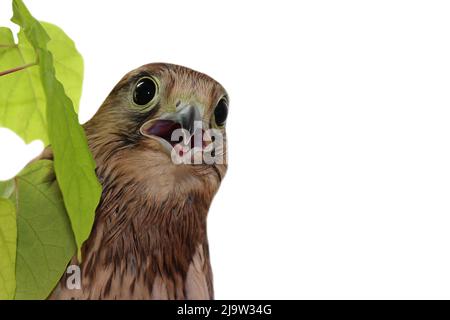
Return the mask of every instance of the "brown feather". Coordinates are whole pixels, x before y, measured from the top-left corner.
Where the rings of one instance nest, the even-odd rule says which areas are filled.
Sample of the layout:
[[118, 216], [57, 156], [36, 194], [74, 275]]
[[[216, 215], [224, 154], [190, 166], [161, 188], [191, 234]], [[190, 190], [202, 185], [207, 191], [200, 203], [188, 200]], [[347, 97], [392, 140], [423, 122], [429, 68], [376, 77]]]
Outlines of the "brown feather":
[[[144, 122], [157, 117], [163, 112], [175, 109], [177, 102], [181, 99], [204, 106], [204, 122], [209, 126], [215, 105], [220, 97], [226, 94], [222, 86], [208, 76], [183, 67], [166, 64], [150, 64], [128, 73], [116, 86], [93, 118], [84, 126], [90, 148], [97, 164], [96, 172], [103, 188], [100, 205], [97, 209], [94, 226], [91, 235], [82, 248], [82, 290], [67, 290], [64, 276], [50, 298], [61, 299], [212, 299], [214, 295], [207, 236], [207, 213], [227, 167], [226, 163], [213, 165], [174, 165], [168, 154], [162, 151], [160, 143], [139, 134], [139, 128]], [[130, 106], [130, 91], [137, 78], [143, 74], [149, 74], [160, 79], [160, 97], [157, 106], [149, 111], [143, 111]], [[50, 157], [47, 149], [45, 156]], [[226, 144], [223, 151], [226, 155]]]

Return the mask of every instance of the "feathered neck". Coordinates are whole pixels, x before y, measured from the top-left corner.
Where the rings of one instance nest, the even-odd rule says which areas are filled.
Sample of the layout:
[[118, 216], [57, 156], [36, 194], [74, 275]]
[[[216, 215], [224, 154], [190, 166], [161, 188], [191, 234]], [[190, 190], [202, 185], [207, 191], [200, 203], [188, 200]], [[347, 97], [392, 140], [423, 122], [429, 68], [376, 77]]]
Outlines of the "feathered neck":
[[95, 141], [89, 140], [97, 165], [97, 174], [103, 187], [101, 202], [97, 210], [93, 231], [82, 249], [83, 260], [81, 264], [82, 290], [66, 290], [62, 279], [60, 289], [55, 291], [54, 298], [107, 299], [213, 299], [212, 273], [209, 258], [206, 219], [211, 202], [219, 183], [208, 175], [193, 176], [185, 172], [186, 168], [164, 165], [159, 153], [152, 153], [135, 146], [131, 149], [123, 148], [116, 148], [116, 152], [106, 153], [99, 148], [92, 147]]

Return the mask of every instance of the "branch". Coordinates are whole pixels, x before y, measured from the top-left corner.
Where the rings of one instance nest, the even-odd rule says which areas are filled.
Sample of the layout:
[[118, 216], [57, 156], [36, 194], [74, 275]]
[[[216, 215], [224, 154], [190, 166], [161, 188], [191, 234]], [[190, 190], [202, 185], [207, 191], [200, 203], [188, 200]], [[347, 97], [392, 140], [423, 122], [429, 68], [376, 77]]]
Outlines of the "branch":
[[25, 64], [25, 65], [14, 68], [8, 70], [2, 71], [0, 72], [0, 76], [3, 76], [9, 74], [26, 69], [27, 68], [37, 65], [37, 62], [32, 62], [34, 63]]

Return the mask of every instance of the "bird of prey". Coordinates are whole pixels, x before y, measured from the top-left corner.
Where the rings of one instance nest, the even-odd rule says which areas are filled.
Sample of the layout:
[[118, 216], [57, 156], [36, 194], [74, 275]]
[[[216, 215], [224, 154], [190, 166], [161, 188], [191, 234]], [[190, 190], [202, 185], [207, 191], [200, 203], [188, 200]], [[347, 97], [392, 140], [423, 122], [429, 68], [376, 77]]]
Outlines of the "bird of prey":
[[[214, 294], [207, 235], [207, 214], [212, 201], [227, 170], [227, 152], [225, 126], [228, 113], [229, 98], [224, 88], [209, 76], [178, 65], [156, 63], [143, 66], [126, 74], [114, 88], [93, 118], [84, 125], [90, 149], [96, 162], [96, 172], [103, 189], [91, 235], [81, 248], [82, 261], [79, 265], [81, 272], [81, 290], [68, 289], [64, 276], [49, 298], [54, 299], [214, 299]], [[41, 159], [53, 159], [50, 146], [42, 153]], [[206, 161], [201, 157], [207, 150], [211, 151], [209, 156], [223, 161]], [[187, 153], [187, 161], [177, 163], [174, 159], [182, 156]], [[178, 129], [183, 133], [173, 142], [174, 134]], [[207, 134], [208, 131], [216, 132], [216, 136]], [[79, 264], [75, 256], [71, 263]], [[193, 138], [200, 135], [200, 143]]]

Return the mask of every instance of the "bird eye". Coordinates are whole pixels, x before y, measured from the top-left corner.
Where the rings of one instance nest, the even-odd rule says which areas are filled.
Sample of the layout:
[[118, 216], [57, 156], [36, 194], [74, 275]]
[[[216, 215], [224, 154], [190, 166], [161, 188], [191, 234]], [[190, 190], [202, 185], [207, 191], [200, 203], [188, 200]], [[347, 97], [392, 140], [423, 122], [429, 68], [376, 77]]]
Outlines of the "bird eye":
[[214, 116], [217, 126], [222, 126], [225, 124], [228, 114], [228, 106], [227, 102], [225, 98], [222, 98], [218, 103], [214, 111]]
[[156, 94], [157, 90], [157, 86], [156, 81], [151, 78], [147, 77], [139, 80], [136, 85], [133, 94], [133, 99], [134, 103], [140, 106], [143, 106], [147, 104], [153, 100]]

